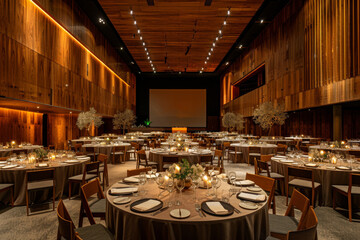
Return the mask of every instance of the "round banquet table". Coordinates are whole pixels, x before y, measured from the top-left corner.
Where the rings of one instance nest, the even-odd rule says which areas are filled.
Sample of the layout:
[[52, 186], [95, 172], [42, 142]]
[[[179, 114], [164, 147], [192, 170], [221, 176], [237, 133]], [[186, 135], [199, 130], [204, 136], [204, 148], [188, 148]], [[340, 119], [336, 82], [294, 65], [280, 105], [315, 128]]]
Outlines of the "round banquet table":
[[[102, 153], [108, 156], [108, 163], [112, 162], [110, 156], [113, 150], [113, 147], [125, 147], [125, 153], [127, 150], [129, 146], [130, 148], [131, 144], [129, 143], [117, 143], [115, 144], [86, 144], [82, 145], [83, 152], [84, 150], [84, 148], [95, 148], [95, 152], [98, 153]], [[128, 154], [125, 154], [125, 160], [128, 160]]]
[[[306, 158], [299, 158], [301, 159], [293, 158], [286, 158], [286, 159], [294, 162], [283, 162], [280, 158], [273, 157], [271, 160], [271, 171], [276, 172], [280, 174], [285, 176], [287, 167], [292, 166], [301, 168], [314, 170], [314, 181], [318, 182], [322, 185], [321, 189], [321, 193], [322, 201], [321, 205], [332, 207], [332, 185], [348, 185], [349, 181], [349, 173], [360, 173], [359, 164], [358, 167], [353, 167], [353, 170], [339, 170], [335, 168], [333, 164], [327, 163], [318, 163], [319, 167], [308, 167], [304, 166], [304, 162], [309, 160]], [[344, 197], [337, 197], [338, 206], [344, 206], [344, 202], [346, 204], [347, 199]], [[353, 203], [353, 206], [357, 206], [360, 204], [359, 197], [356, 202]], [[342, 166], [348, 165], [348, 163], [343, 163]]]
[[30, 145], [28, 146], [19, 147], [13, 148], [1, 148], [0, 151], [0, 157], [4, 157], [8, 156], [14, 151], [22, 151], [27, 154], [28, 153], [34, 151], [35, 149], [39, 149], [44, 147], [40, 145]]
[[[260, 239], [265, 239], [269, 234], [269, 226], [267, 200], [261, 204], [257, 210], [247, 210], [239, 207], [239, 201], [234, 194], [230, 199], [230, 204], [241, 211], [239, 214], [235, 212], [229, 216], [222, 217], [206, 214], [206, 217], [200, 217], [195, 208], [193, 199], [194, 195], [192, 189], [188, 189], [183, 192], [180, 200], [182, 203], [181, 208], [186, 209], [190, 211], [190, 216], [185, 219], [178, 219], [172, 218], [169, 214], [171, 210], [179, 208], [179, 206], [173, 206], [166, 210], [154, 216], [149, 213], [135, 213], [130, 208], [125, 205], [117, 205], [113, 203], [113, 199], [117, 197], [110, 195], [107, 191], [106, 222], [107, 226], [111, 232], [115, 235], [115, 239], [130, 239], [134, 240], [139, 239], [174, 240], [187, 239], [207, 240]], [[152, 179], [151, 181], [144, 186], [147, 191], [146, 198], [158, 198], [159, 189]], [[200, 203], [210, 198], [206, 196], [207, 189], [197, 189], [197, 196]], [[223, 181], [218, 191], [218, 195], [221, 195], [222, 190], [229, 190], [230, 186]], [[169, 194], [165, 192], [160, 195], [160, 199], [166, 205], [169, 199]], [[180, 194], [172, 192], [172, 202]], [[133, 197], [132, 202], [133, 202], [141, 197]]]
[[[177, 142], [175, 141], [171, 142], [161, 142], [161, 145], [165, 146], [169, 146], [172, 145], [176, 146]], [[184, 142], [184, 145], [194, 146], [198, 146], [200, 144], [197, 142]]]
[[237, 151], [244, 153], [242, 155], [243, 157], [242, 162], [246, 163], [248, 162], [249, 154], [249, 147], [256, 147], [260, 148], [261, 155], [275, 154], [276, 152], [277, 145], [273, 144], [263, 144], [251, 145], [243, 143], [233, 143], [229, 146], [232, 146], [236, 148], [236, 152]]
[[286, 139], [259, 139], [259, 141], [268, 143], [273, 144], [284, 144], [288, 145], [289, 143], [293, 141], [294, 140]]
[[[75, 159], [79, 162], [69, 163], [64, 162], [69, 158], [58, 159], [51, 161], [44, 162], [50, 165], [47, 167], [36, 167], [35, 164], [24, 164], [21, 169], [19, 163], [14, 163], [19, 165], [17, 167], [6, 169], [0, 168], [0, 183], [14, 183], [14, 205], [26, 205], [26, 181], [25, 177], [26, 175], [26, 171], [33, 170], [37, 170], [51, 168], [55, 168], [55, 198], [61, 198], [64, 194], [64, 193], [68, 194], [68, 178], [75, 175], [81, 174], [83, 170], [83, 164], [91, 160], [87, 157], [83, 159]], [[42, 199], [48, 199], [49, 193], [52, 195], [52, 193], [48, 191], [44, 192], [41, 196], [36, 196]], [[6, 195], [3, 192], [0, 196], [0, 200], [4, 199]]]
[[315, 145], [313, 146], [309, 146], [309, 149], [323, 150], [327, 151], [336, 152], [341, 152], [345, 153], [350, 151], [353, 152], [360, 152], [360, 147], [341, 148], [332, 148], [328, 146]]
[[239, 138], [234, 139], [224, 138], [217, 138], [219, 139], [215, 139], [216, 144], [219, 145], [223, 144], [225, 142], [229, 142], [234, 143], [244, 141], [247, 139]]
[[171, 152], [161, 149], [151, 149], [149, 155], [149, 161], [159, 162], [159, 171], [163, 171], [163, 157], [166, 156], [174, 157], [178, 157], [179, 161], [182, 159], [187, 159], [190, 164], [195, 164], [199, 162], [200, 160], [200, 156], [205, 156], [212, 155], [212, 152], [209, 150], [198, 150], [201, 152]]

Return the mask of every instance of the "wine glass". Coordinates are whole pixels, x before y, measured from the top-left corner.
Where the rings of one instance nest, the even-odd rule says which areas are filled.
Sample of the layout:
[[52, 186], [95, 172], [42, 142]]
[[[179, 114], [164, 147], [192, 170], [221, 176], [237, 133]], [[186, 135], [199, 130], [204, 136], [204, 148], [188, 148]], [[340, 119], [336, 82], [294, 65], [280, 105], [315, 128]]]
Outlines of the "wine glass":
[[182, 190], [184, 189], [185, 185], [185, 180], [183, 179], [176, 179], [175, 181], [175, 185], [178, 190], [180, 194], [180, 198], [175, 202], [175, 205], [179, 206], [181, 205], [181, 201], [179, 199], [183, 198], [182, 197]]
[[192, 177], [192, 183], [194, 187], [194, 198], [195, 202], [198, 202], [196, 192], [196, 190], [199, 185], [201, 180], [200, 176], [196, 175], [195, 175], [193, 176]]
[[215, 200], [218, 199], [217, 196], [217, 190], [221, 185], [221, 181], [217, 176], [213, 176], [211, 179], [211, 184], [215, 191], [215, 198], [214, 198]]
[[155, 175], [156, 178], [157, 166], [158, 165], [152, 165], [151, 168], [152, 175]]
[[169, 193], [169, 197], [168, 206], [171, 207], [173, 203], [172, 204], [171, 197], [171, 193], [173, 192], [174, 188], [174, 183], [173, 179], [168, 179], [165, 184], [166, 189]]
[[160, 197], [161, 191], [161, 186], [163, 186], [165, 180], [163, 174], [159, 173], [155, 179], [156, 182], [159, 188], [159, 192], [158, 196]]
[[[146, 173], [147, 172], [142, 172], [141, 174], [140, 172], [139, 180], [139, 184], [140, 186], [144, 186], [145, 185], [147, 180]], [[141, 190], [141, 193], [145, 193], [144, 192], [144, 190]], [[140, 194], [142, 195], [144, 194]]]
[[233, 185], [232, 186], [230, 190], [232, 193], [232, 195], [235, 191], [235, 188], [236, 174], [235, 172], [229, 172], [228, 175], [229, 182]]

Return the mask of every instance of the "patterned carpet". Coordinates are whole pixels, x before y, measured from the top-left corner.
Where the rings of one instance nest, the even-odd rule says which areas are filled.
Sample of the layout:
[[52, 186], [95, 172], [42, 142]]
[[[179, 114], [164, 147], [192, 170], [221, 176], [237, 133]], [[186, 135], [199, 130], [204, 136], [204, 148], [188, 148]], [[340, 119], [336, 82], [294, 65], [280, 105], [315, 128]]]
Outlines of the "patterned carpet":
[[[22, 206], [11, 208], [2, 206], [0, 213], [0, 240], [4, 239], [8, 240], [15, 239], [40, 240], [44, 239], [56, 239], [57, 227], [57, 219], [56, 212], [48, 210], [44, 212], [34, 214], [30, 216], [26, 216], [26, 207]], [[347, 216], [346, 212], [333, 211], [333, 208], [323, 207], [317, 207], [315, 210], [319, 220], [318, 231], [318, 238], [327, 240], [338, 239], [359, 239], [360, 231], [360, 220], [356, 222], [351, 223], [347, 220]], [[135, 161], [129, 161], [124, 164], [108, 165], [111, 184], [123, 178], [126, 174], [126, 169], [135, 168]], [[236, 164], [225, 162], [225, 167], [226, 171], [235, 171], [239, 177], [245, 177], [246, 172], [254, 172], [253, 167], [246, 164]], [[76, 198], [71, 200], [65, 199], [64, 202], [75, 224], [78, 225], [78, 217], [80, 205], [80, 199]], [[285, 197], [276, 196], [277, 210], [277, 214], [281, 215], [285, 213], [286, 208], [285, 203]], [[87, 219], [84, 219], [84, 226], [89, 225]], [[105, 225], [105, 221], [97, 221], [99, 222]]]

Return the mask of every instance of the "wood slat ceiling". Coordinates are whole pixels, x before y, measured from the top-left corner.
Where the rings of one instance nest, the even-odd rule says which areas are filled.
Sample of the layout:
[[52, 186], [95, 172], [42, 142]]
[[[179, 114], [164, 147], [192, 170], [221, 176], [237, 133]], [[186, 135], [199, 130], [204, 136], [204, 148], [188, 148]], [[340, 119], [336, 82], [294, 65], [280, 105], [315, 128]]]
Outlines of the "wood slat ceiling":
[[[213, 0], [210, 6], [205, 6], [205, 0], [154, 0], [154, 6], [148, 6], [147, 0], [97, 0], [100, 4], [116, 29], [137, 63], [143, 72], [150, 72], [152, 69], [141, 41], [137, 32], [137, 28], [134, 24], [133, 17], [130, 13], [130, 9], [132, 9], [139, 29], [148, 49], [152, 61], [157, 72], [181, 71], [194, 72], [199, 72], [204, 66], [204, 72], [213, 72], [249, 22], [263, 2], [263, 0], [241, 0], [235, 1], [217, 0]], [[227, 20], [227, 24], [223, 28], [222, 33], [223, 37], [218, 41], [207, 64], [204, 63], [212, 45], [226, 17], [228, 8], [231, 8], [231, 13]], [[191, 43], [191, 48], [187, 55], [185, 55], [187, 48]], [[167, 56], [167, 62], [165, 65], [165, 56]], [[195, 37], [193, 38], [195, 28], [196, 30]]]

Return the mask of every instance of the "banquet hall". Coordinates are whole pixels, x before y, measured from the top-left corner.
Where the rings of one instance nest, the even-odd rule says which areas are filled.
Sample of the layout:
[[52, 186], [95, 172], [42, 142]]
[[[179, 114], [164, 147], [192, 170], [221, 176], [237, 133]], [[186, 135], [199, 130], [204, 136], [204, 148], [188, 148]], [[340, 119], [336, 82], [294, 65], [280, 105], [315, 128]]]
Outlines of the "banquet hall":
[[360, 233], [360, 0], [0, 0], [0, 239], [137, 240], [274, 240], [316, 240], [358, 239]]

